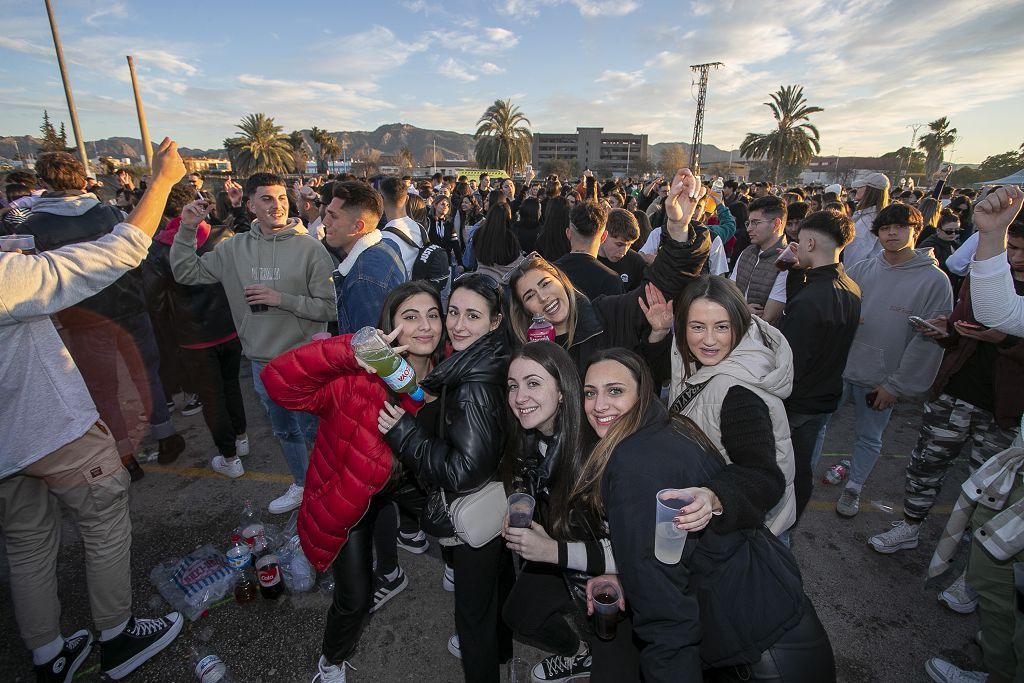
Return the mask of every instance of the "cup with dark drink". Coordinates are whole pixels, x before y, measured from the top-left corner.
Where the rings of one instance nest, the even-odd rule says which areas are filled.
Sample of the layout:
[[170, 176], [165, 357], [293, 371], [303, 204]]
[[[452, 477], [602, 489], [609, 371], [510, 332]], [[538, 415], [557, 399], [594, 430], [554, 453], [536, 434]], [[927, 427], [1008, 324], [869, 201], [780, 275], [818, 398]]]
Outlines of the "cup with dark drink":
[[592, 591], [594, 611], [594, 626], [596, 634], [601, 640], [611, 640], [615, 638], [619, 616], [619, 602], [621, 598], [621, 594], [617, 585], [610, 581], [599, 581], [592, 586]]
[[23, 254], [30, 255], [34, 255], [38, 253], [35, 245], [34, 236], [30, 235], [14, 234], [15, 235], [0, 236], [0, 251], [5, 252], [14, 252], [19, 251]]
[[[265, 312], [269, 310], [269, 306], [267, 304], [257, 303], [250, 303], [249, 306], [251, 312], [255, 314], [256, 313], [261, 313]], [[251, 291], [254, 285], [262, 284], [257, 282], [245, 288], [245, 293], [247, 297], [254, 292]]]
[[798, 265], [798, 260], [795, 252], [791, 245], [784, 248], [780, 253], [775, 263], [778, 270], [782, 271], [786, 271]]
[[531, 495], [524, 493], [514, 493], [508, 497], [508, 511], [509, 527], [516, 528], [529, 528], [531, 524], [535, 507], [535, 500]]

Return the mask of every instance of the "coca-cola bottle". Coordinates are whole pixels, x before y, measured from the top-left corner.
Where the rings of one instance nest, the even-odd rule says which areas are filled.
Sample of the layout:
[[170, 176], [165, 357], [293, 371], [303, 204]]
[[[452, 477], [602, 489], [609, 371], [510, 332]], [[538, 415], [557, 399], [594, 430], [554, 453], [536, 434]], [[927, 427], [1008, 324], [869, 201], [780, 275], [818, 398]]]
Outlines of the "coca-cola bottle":
[[259, 581], [259, 591], [264, 599], [276, 600], [284, 591], [279, 558], [275, 553], [268, 551], [260, 556], [256, 561], [255, 565]]
[[528, 329], [527, 336], [528, 342], [543, 341], [554, 341], [556, 336], [554, 325], [541, 315], [536, 315]]

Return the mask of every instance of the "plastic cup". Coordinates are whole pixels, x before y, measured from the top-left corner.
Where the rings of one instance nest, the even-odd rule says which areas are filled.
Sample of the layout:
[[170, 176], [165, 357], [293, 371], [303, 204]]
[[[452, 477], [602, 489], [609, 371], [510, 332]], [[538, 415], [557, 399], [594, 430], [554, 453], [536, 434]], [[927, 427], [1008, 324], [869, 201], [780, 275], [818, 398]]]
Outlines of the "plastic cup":
[[508, 497], [508, 508], [509, 526], [515, 528], [529, 528], [533, 517], [535, 506], [535, 500], [531, 495], [524, 493], [514, 493]]
[[0, 251], [5, 252], [12, 252], [19, 250], [25, 254], [36, 254], [37, 252], [33, 235], [14, 234], [0, 237]]
[[677, 489], [662, 489], [656, 496], [655, 558], [665, 564], [675, 564], [679, 562], [687, 536], [687, 532], [677, 529], [673, 520], [679, 513], [680, 509], [691, 503], [693, 499]]
[[602, 581], [592, 585], [592, 590], [594, 610], [594, 621], [595, 631], [598, 637], [603, 640], [613, 640], [616, 634], [619, 611], [618, 603], [621, 597], [620, 591], [614, 583], [607, 581]]
[[788, 246], [782, 250], [775, 262], [776, 268], [781, 271], [786, 271], [797, 265], [798, 261], [797, 257], [792, 248]]

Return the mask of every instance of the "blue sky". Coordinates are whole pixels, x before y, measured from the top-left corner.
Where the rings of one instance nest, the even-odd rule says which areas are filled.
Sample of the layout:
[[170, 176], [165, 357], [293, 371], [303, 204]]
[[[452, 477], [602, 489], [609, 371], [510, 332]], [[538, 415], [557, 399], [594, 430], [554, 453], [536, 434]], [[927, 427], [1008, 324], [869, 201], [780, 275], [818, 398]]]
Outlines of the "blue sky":
[[[1024, 143], [1019, 123], [1024, 93], [1024, 42], [1019, 39], [1024, 0], [801, 0], [796, 2], [649, 0], [476, 0], [283, 3], [252, 0], [242, 3], [139, 0], [53, 0], [85, 138], [138, 135], [125, 54], [135, 55], [152, 137], [170, 135], [189, 147], [218, 147], [244, 114], [259, 111], [275, 117], [286, 131], [315, 125], [332, 130], [367, 130], [398, 121], [423, 127], [472, 132], [481, 113], [494, 99], [512, 97], [539, 132], [573, 131], [577, 126], [602, 126], [610, 132], [647, 132], [652, 142], [690, 140], [695, 104], [690, 63], [722, 61], [725, 68], [712, 72], [704, 139], [723, 148], [737, 147], [746, 132], [767, 130], [773, 122], [763, 102], [782, 84], [802, 83], [809, 102], [827, 108], [813, 120], [821, 128], [823, 154], [876, 155], [910, 143], [910, 125], [948, 114], [961, 137], [951, 155], [956, 162], [974, 162]], [[43, 107], [58, 121], [68, 119], [42, 1], [0, 0], [5, 29], [0, 37], [0, 135], [37, 134]]]

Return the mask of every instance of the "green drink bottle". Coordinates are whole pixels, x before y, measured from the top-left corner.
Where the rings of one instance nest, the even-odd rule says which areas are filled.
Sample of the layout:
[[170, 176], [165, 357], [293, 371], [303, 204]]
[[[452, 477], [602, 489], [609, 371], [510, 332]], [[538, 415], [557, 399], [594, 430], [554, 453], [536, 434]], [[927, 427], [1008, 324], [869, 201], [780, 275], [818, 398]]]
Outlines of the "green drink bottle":
[[424, 397], [424, 391], [418, 387], [416, 374], [412, 366], [391, 347], [373, 327], [367, 326], [356, 332], [352, 337], [350, 342], [354, 352], [359, 359], [374, 369], [384, 382], [393, 390], [399, 393], [408, 393], [413, 400], [422, 401]]

